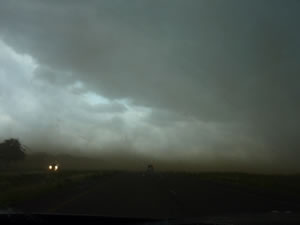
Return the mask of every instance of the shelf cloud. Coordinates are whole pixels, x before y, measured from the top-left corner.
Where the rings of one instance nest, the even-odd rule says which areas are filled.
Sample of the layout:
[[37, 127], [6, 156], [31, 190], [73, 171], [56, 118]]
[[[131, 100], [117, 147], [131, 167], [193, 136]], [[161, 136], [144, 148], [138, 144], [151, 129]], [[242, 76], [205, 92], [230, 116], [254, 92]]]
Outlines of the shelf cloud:
[[16, 0], [6, 1], [2, 0], [0, 7], [0, 138], [18, 137], [33, 149], [40, 150], [97, 155], [103, 153], [138, 155], [152, 159], [166, 160], [170, 165], [182, 159], [185, 165], [218, 163], [225, 169], [228, 164], [249, 165], [254, 169], [257, 162], [269, 170], [300, 172], [298, 160], [300, 153], [300, 109], [299, 98], [300, 46], [299, 15], [300, 5], [299, 1], [200, 1], [196, 0], [186, 1], [169, 0], [165, 1], [139, 0], [120, 1], [54, 1]]

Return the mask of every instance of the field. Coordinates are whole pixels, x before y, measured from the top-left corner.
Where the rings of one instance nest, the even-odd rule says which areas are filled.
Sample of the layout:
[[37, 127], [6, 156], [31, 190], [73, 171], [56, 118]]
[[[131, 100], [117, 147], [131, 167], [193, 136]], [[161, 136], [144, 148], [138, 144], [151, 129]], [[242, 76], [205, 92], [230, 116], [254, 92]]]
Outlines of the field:
[[8, 172], [0, 174], [0, 207], [4, 210], [8, 209], [25, 212], [61, 213], [89, 214], [119, 216], [150, 217], [195, 217], [241, 213], [279, 212], [292, 213], [300, 211], [300, 175], [261, 175], [238, 173], [202, 173], [164, 172], [149, 174], [141, 172], [101, 171], [62, 171], [54, 174], [43, 172], [28, 172], [24, 173]]
[[79, 185], [81, 183], [98, 176], [105, 176], [112, 172], [85, 171], [67, 171], [55, 173], [50, 173], [43, 171], [36, 171], [34, 172], [26, 172], [22, 173], [16, 172], [10, 172], [0, 173], [0, 207], [3, 209], [14, 207], [19, 203], [22, 202], [37, 198], [40, 196], [53, 192], [59, 192], [63, 188], [75, 185]]

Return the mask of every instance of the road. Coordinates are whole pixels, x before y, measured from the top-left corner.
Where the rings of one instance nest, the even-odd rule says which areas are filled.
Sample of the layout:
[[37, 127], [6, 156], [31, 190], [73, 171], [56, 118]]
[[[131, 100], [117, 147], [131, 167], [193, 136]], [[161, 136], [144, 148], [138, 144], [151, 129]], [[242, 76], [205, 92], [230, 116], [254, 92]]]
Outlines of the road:
[[20, 210], [31, 212], [84, 214], [112, 216], [168, 218], [198, 217], [212, 215], [221, 215], [225, 214], [281, 211], [287, 213], [296, 211], [300, 208], [297, 202], [288, 201], [277, 197], [273, 195], [268, 195], [249, 189], [242, 188], [228, 184], [215, 182], [205, 179], [201, 179], [197, 176], [156, 174], [150, 175], [146, 175], [142, 173], [118, 173], [107, 177], [96, 177], [88, 182], [76, 186], [51, 193], [37, 199], [26, 202], [19, 206]]

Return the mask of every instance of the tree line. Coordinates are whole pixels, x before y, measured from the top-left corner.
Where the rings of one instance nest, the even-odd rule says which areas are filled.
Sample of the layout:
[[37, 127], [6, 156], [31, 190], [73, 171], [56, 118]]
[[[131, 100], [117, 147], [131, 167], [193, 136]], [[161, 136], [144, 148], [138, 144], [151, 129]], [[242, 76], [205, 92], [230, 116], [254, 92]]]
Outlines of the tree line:
[[24, 160], [26, 155], [26, 147], [23, 145], [21, 143], [18, 139], [10, 138], [12, 139], [7, 139], [0, 143], [0, 162], [2, 165], [6, 163], [10, 163], [12, 162]]

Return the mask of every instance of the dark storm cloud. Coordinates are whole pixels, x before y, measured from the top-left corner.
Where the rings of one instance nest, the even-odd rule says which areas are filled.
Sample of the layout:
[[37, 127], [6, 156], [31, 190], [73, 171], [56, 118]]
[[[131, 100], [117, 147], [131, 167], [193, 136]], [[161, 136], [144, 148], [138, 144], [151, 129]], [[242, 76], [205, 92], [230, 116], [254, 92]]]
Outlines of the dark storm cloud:
[[[73, 91], [80, 94], [87, 90], [92, 91], [111, 100], [120, 99], [130, 99], [132, 104], [146, 107], [152, 110], [144, 125], [128, 131], [128, 127], [124, 128], [136, 148], [150, 148], [167, 149], [181, 149], [187, 146], [195, 152], [212, 151], [231, 156], [235, 154], [251, 158], [257, 155], [274, 160], [286, 159], [295, 162], [299, 152], [299, 119], [300, 107], [298, 101], [300, 94], [299, 84], [300, 34], [298, 27], [300, 19], [299, 13], [300, 5], [298, 1], [170, 1], [138, 1], [131, 1], [40, 1], [2, 1], [0, 9], [0, 37], [18, 53], [31, 55], [40, 67], [34, 71], [35, 77], [56, 86], [72, 85], [76, 81], [81, 81], [84, 87], [73, 87]], [[89, 106], [98, 112], [115, 111], [121, 113], [128, 113], [122, 104], [113, 104], [106, 106]]]

